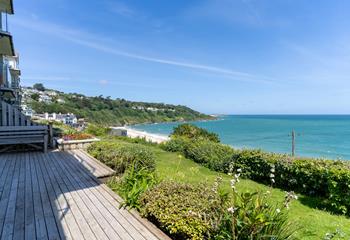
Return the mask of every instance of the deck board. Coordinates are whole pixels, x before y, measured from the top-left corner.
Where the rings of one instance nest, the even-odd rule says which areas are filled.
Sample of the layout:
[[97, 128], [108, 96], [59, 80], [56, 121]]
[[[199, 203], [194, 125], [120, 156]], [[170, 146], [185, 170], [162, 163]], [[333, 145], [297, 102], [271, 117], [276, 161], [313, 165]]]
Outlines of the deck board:
[[[80, 190], [73, 192], [75, 199], [77, 199], [79, 207], [84, 213], [84, 215], [89, 225], [94, 233], [98, 239], [109, 239], [106, 234], [103, 230], [98, 224], [103, 223], [104, 218], [103, 217], [98, 210], [94, 203], [90, 201], [89, 200], [88, 196], [85, 194], [85, 190], [81, 189]], [[74, 181], [72, 181], [71, 176], [68, 175], [65, 171], [64, 174], [68, 177], [67, 179], [76, 189], [80, 189]], [[57, 165], [60, 161], [54, 161]], [[112, 236], [116, 236], [115, 235], [114, 231]]]
[[5, 180], [0, 201], [0, 238], [3, 235], [4, 223], [6, 219], [8, 205], [11, 191], [10, 192], [11, 188], [13, 181], [13, 180], [16, 181], [15, 176], [14, 178], [15, 166], [17, 165], [18, 161], [14, 160], [15, 161], [12, 161], [9, 170], [8, 168], [8, 173], [6, 176], [6, 180]]
[[45, 220], [40, 192], [39, 185], [35, 168], [35, 166], [37, 159], [38, 155], [36, 153], [33, 158], [31, 158], [29, 162], [30, 164], [30, 168], [32, 183], [33, 198], [34, 214], [34, 218], [36, 233], [36, 237], [42, 239], [48, 239]]
[[[154, 235], [150, 233], [147, 229], [133, 217], [132, 217], [128, 211], [123, 209], [119, 209], [119, 204], [116, 200], [111, 198], [106, 190], [100, 191], [102, 188], [93, 189], [91, 191], [98, 197], [105, 200], [103, 203], [104, 205], [118, 221], [122, 226], [126, 227], [126, 231], [136, 239], [145, 239], [149, 240], [158, 239]], [[70, 163], [66, 164], [71, 164], [72, 168], [74, 167], [76, 171], [80, 172], [79, 176], [85, 178], [85, 181], [93, 181], [93, 177], [87, 173], [82, 169], [81, 165], [77, 164], [75, 160], [70, 156], [66, 156]]]
[[33, 193], [32, 188], [32, 184], [30, 168], [30, 161], [29, 154], [25, 154], [25, 160], [26, 164], [25, 171], [25, 200], [25, 208], [24, 212], [25, 216], [25, 227], [24, 231], [25, 239], [35, 239], [36, 234], [35, 229], [35, 219], [33, 218], [34, 214]]
[[113, 229], [118, 227], [118, 225], [114, 226], [110, 224], [112, 224], [108, 219], [109, 216], [105, 214], [105, 209], [101, 208], [99, 199], [94, 198], [89, 189], [97, 185], [94, 182], [93, 186], [89, 185], [87, 186], [83, 186], [80, 182], [80, 180], [76, 180], [78, 175], [80, 175], [76, 173], [78, 172], [70, 173], [70, 171], [65, 168], [62, 163], [66, 161], [64, 155], [62, 156], [61, 154], [61, 161], [56, 162], [59, 163], [61, 168], [66, 171], [67, 175], [69, 175], [70, 179], [74, 182], [78, 189], [82, 189], [84, 190], [79, 193], [84, 197], [84, 202], [90, 206], [93, 205], [95, 206], [91, 209], [95, 218], [99, 225], [94, 227], [103, 229], [107, 235], [109, 239], [122, 239], [119, 235], [119, 234]]
[[150, 228], [127, 210], [119, 209], [119, 197], [98, 180], [97, 178], [111, 173], [110, 169], [87, 154], [81, 151], [65, 152], [54, 151], [46, 154], [37, 152], [27, 153], [0, 154], [0, 239], [114, 239], [147, 240], [170, 239], [160, 231]]
[[13, 177], [11, 187], [9, 192], [8, 203], [5, 218], [3, 222], [3, 228], [1, 236], [2, 239], [9, 239], [13, 238], [13, 231], [15, 219], [16, 209], [16, 204], [17, 194], [19, 179], [20, 171], [23, 161], [21, 160], [19, 155], [17, 155], [16, 162], [16, 166]]
[[20, 155], [21, 162], [20, 175], [19, 179], [17, 195], [18, 195], [16, 202], [15, 223], [14, 222], [13, 238], [16, 239], [23, 239], [24, 237], [25, 216], [25, 210], [24, 212], [25, 206], [25, 180], [26, 172], [25, 174], [26, 169], [26, 165], [24, 153]]
[[[92, 201], [98, 204], [100, 210], [102, 210], [101, 214], [102, 213], [110, 224], [115, 227], [116, 230], [121, 239], [132, 239], [128, 233], [125, 228], [133, 230], [133, 226], [126, 225], [126, 224], [122, 225], [119, 221], [121, 220], [118, 215], [118, 211], [112, 212], [116, 209], [105, 204], [105, 201], [101, 201], [102, 197], [97, 193], [96, 188], [96, 184], [94, 184], [94, 181], [90, 181], [91, 178], [87, 178], [83, 175], [85, 175], [86, 171], [82, 171], [76, 167], [78, 163], [74, 159], [70, 159], [70, 156], [65, 155], [65, 160], [67, 161], [62, 161], [62, 163], [66, 164], [66, 168], [69, 165], [71, 169], [75, 172], [79, 172], [81, 186], [89, 191], [89, 196]], [[139, 239], [143, 240], [142, 236], [137, 232], [130, 232], [135, 239]]]

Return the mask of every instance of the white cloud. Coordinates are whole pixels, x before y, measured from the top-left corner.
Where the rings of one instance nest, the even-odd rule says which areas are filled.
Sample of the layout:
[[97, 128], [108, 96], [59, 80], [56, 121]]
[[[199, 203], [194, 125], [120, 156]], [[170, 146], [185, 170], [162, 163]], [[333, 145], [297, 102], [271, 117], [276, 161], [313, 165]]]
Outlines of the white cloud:
[[103, 40], [100, 35], [98, 40], [94, 35], [75, 29], [71, 29], [67, 27], [55, 24], [40, 21], [34, 21], [15, 19], [14, 18], [13, 23], [22, 27], [35, 31], [55, 36], [86, 47], [110, 54], [144, 61], [175, 66], [219, 74], [227, 77], [231, 77], [232, 80], [239, 79], [239, 81], [244, 81], [262, 83], [272, 83], [274, 79], [264, 76], [260, 76], [240, 71], [233, 70], [220, 67], [195, 63], [155, 57], [140, 54], [128, 51], [124, 51], [110, 46], [102, 42]]
[[109, 81], [105, 80], [99, 80], [99, 84], [102, 85], [108, 85], [109, 83]]

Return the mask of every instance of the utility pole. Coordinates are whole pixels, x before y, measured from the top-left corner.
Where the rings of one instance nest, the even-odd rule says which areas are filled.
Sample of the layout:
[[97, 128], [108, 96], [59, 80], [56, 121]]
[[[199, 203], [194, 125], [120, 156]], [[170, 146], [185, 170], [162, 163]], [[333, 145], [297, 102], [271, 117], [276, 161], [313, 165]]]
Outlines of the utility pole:
[[292, 138], [292, 157], [296, 156], [295, 155], [295, 132], [296, 131], [292, 130], [292, 136], [291, 134]]

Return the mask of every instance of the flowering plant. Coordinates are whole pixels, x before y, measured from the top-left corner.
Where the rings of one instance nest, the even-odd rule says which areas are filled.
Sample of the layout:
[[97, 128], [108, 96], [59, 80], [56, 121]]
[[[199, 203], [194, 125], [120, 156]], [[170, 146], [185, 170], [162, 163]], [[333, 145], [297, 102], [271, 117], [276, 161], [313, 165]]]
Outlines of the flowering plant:
[[77, 140], [84, 140], [94, 138], [92, 135], [84, 133], [76, 133], [72, 134], [68, 134], [64, 135], [63, 136], [64, 141]]
[[[228, 205], [227, 212], [228, 218], [226, 218], [229, 223], [230, 221], [231, 233], [231, 239], [235, 240], [244, 239], [294, 239], [293, 235], [296, 230], [288, 220], [288, 212], [289, 206], [292, 200], [298, 197], [292, 192], [288, 192], [283, 203], [279, 205], [270, 204], [269, 199], [271, 194], [269, 191], [265, 193], [259, 192], [255, 192], [251, 193], [247, 192], [243, 193], [238, 193], [236, 184], [239, 182], [239, 178], [242, 172], [242, 169], [237, 169], [235, 173], [232, 172], [228, 174], [234, 177], [230, 180], [233, 196], [229, 206]], [[274, 182], [274, 174], [275, 170], [272, 166], [270, 175], [271, 181], [271, 186]], [[226, 227], [230, 225], [226, 223]], [[234, 169], [231, 166], [230, 169]]]

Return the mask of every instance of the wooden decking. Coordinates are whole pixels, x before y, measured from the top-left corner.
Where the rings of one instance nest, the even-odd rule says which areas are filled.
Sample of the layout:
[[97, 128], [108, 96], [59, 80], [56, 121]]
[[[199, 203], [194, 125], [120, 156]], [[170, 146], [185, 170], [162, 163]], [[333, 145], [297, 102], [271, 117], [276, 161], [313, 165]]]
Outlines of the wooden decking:
[[76, 158], [74, 153], [57, 152], [46, 153], [28, 153], [0, 154], [0, 239], [131, 239], [136, 240], [141, 239], [145, 240], [152, 239], [170, 239], [146, 220], [140, 218], [137, 213], [119, 209], [120, 198], [106, 186], [100, 183], [92, 173], [84, 167], [80, 160]]

